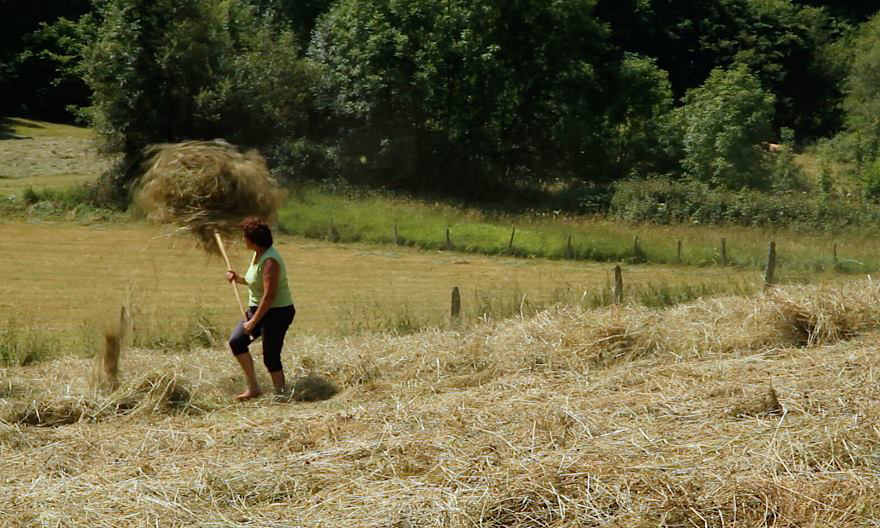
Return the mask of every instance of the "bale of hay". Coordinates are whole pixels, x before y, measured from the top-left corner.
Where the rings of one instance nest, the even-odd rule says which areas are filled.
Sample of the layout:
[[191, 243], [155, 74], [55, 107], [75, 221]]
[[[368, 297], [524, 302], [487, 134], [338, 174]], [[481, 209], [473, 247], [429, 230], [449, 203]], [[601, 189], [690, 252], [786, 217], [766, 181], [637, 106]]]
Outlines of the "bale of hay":
[[242, 219], [251, 215], [259, 216], [272, 224], [276, 219], [278, 210], [287, 194], [270, 175], [264, 158], [255, 149], [244, 152], [237, 147], [223, 141], [189, 141], [181, 143], [152, 145], [145, 150], [147, 160], [137, 186], [134, 203], [153, 221], [177, 224], [180, 229], [195, 236], [200, 247], [210, 253], [219, 254], [219, 249], [214, 238], [214, 231], [228, 235], [233, 233]]

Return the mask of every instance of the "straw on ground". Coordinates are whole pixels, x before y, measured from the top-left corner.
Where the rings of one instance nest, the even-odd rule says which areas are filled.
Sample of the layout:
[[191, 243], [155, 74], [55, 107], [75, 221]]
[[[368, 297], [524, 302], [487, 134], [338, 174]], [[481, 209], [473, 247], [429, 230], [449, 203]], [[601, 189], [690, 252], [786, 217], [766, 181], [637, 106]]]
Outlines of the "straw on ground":
[[877, 348], [880, 287], [864, 280], [838, 288], [780, 288], [765, 296], [705, 300], [659, 311], [630, 306], [591, 310], [560, 309], [456, 331], [431, 331], [398, 338], [379, 334], [344, 339], [299, 337], [291, 341], [287, 352], [296, 358], [294, 375], [318, 374], [335, 381], [343, 392], [325, 402], [225, 404], [235, 385], [231, 366], [218, 359], [219, 350], [192, 351], [177, 356], [146, 350], [126, 355], [121, 388], [109, 394], [86, 387], [82, 382], [91, 362], [71, 359], [0, 372], [0, 483], [3, 524], [93, 525], [358, 526], [696, 526], [853, 527], [874, 525], [880, 517], [878, 469], [880, 391]]

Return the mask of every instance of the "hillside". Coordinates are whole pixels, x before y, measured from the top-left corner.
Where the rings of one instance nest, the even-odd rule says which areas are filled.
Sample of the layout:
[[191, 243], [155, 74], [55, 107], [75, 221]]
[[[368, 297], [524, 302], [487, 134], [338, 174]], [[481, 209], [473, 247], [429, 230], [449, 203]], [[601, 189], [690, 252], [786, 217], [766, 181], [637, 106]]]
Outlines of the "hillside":
[[876, 425], [880, 400], [876, 345], [880, 286], [860, 281], [833, 289], [787, 287], [759, 296], [703, 300], [658, 311], [631, 306], [595, 310], [561, 309], [457, 331], [429, 331], [403, 337], [367, 335], [351, 339], [298, 337], [286, 345], [295, 375], [322, 374], [339, 384], [342, 394], [317, 404], [264, 399], [248, 404], [227, 404], [241, 382], [233, 361], [220, 349], [173, 354], [160, 350], [124, 350], [122, 358], [123, 387], [109, 394], [89, 386], [94, 360], [66, 359], [0, 371], [0, 497], [2, 525], [105, 526], [617, 526], [872, 526], [880, 519], [877, 478], [880, 437]]
[[93, 132], [84, 128], [19, 118], [0, 118], [0, 198], [5, 199], [10, 195], [20, 195], [26, 188], [45, 189], [62, 189], [94, 182], [100, 173], [107, 168], [108, 162], [99, 156]]

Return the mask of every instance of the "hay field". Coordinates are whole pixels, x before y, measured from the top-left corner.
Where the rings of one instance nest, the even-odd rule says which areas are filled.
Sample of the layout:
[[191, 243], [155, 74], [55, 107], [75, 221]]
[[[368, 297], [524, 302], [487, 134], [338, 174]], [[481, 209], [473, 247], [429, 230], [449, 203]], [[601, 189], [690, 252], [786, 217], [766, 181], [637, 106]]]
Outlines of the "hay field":
[[556, 309], [527, 318], [488, 323], [461, 331], [430, 331], [402, 337], [370, 335], [347, 339], [296, 336], [287, 353], [290, 374], [320, 373], [336, 381], [344, 391], [329, 401], [305, 404], [262, 399], [244, 404], [228, 403], [242, 382], [230, 357], [218, 349], [174, 354], [161, 350], [124, 350], [121, 388], [110, 394], [89, 387], [92, 360], [70, 358], [0, 372], [0, 526], [576, 527], [864, 527], [880, 524], [880, 391], [877, 348], [880, 286], [861, 281], [833, 288], [788, 287], [760, 297], [705, 300], [659, 311], [633, 307], [594, 310]]
[[[0, 324], [13, 317], [17, 325], [49, 333], [70, 335], [103, 325], [107, 318], [115, 318], [121, 305], [129, 306], [138, 324], [156, 326], [156, 331], [186, 324], [196, 311], [225, 334], [237, 319], [237, 307], [229, 286], [223, 279], [224, 266], [220, 258], [208, 258], [187, 238], [168, 237], [166, 230], [139, 223], [80, 225], [71, 222], [33, 223], [10, 221], [0, 224], [3, 250], [0, 259], [4, 279], [0, 284]], [[610, 266], [592, 263], [532, 260], [423, 251], [407, 248], [338, 245], [280, 236], [277, 247], [286, 260], [298, 310], [294, 331], [307, 334], [324, 334], [369, 327], [372, 320], [396, 316], [440, 322], [448, 316], [451, 287], [460, 287], [464, 313], [473, 315], [478, 303], [512, 302], [549, 303], [564, 293], [579, 296], [584, 289], [603, 286], [608, 278]], [[671, 284], [739, 280], [746, 284], [760, 280], [757, 273], [731, 270], [633, 266], [625, 268], [627, 285], [667, 282]], [[250, 257], [240, 242], [230, 246], [232, 262], [243, 271]]]
[[107, 161], [99, 156], [92, 132], [87, 129], [17, 118], [5, 118], [1, 124], [10, 131], [4, 136], [0, 136], [0, 199], [19, 194], [29, 187], [37, 189], [63, 189], [94, 181], [107, 165]]

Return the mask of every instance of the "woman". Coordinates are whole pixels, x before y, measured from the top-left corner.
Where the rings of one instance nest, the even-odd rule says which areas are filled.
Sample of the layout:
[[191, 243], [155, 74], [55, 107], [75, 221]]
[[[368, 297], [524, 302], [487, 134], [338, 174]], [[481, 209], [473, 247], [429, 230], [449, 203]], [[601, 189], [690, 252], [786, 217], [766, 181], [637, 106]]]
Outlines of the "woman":
[[246, 320], [241, 320], [235, 328], [229, 341], [230, 348], [244, 372], [247, 382], [247, 389], [235, 398], [241, 401], [258, 397], [262, 392], [256, 379], [253, 360], [248, 350], [249, 344], [262, 335], [263, 362], [270, 374], [276, 395], [284, 392], [285, 380], [280, 356], [285, 335], [295, 316], [295, 310], [291, 293], [288, 284], [286, 269], [283, 259], [273, 246], [272, 234], [268, 225], [260, 217], [249, 217], [240, 223], [246, 247], [255, 252], [251, 264], [243, 277], [232, 270], [226, 272], [227, 280], [247, 285], [249, 294]]

